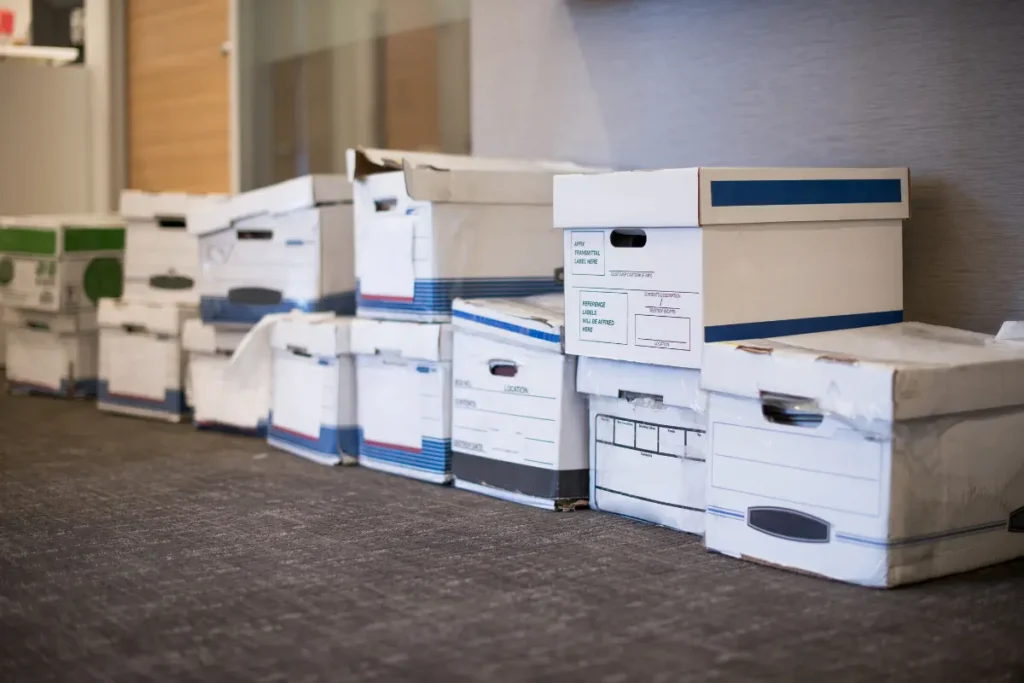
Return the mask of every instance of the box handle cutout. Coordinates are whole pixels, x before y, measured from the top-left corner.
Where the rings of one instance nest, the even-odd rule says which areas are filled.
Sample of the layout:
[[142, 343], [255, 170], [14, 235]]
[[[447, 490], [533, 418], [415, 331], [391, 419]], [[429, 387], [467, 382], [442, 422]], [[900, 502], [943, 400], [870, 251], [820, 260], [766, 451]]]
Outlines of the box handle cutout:
[[50, 329], [48, 324], [43, 322], [33, 321], [29, 321], [26, 326], [30, 329], [41, 330], [47, 331]]
[[374, 202], [375, 211], [379, 213], [387, 212], [395, 210], [397, 207], [398, 201], [396, 197], [387, 197], [385, 198], [375, 199]]
[[1010, 514], [1008, 522], [1008, 531], [1012, 533], [1024, 533], [1024, 506], [1015, 510]]
[[121, 325], [124, 332], [128, 334], [138, 334], [145, 333], [146, 329], [144, 325], [134, 324], [129, 323], [125, 323]]
[[160, 228], [171, 229], [186, 229], [186, 220], [184, 216], [159, 216], [155, 218], [157, 223]]
[[518, 372], [518, 366], [512, 361], [496, 359], [489, 361], [489, 366], [490, 374], [494, 376], [505, 377], [515, 377]]
[[663, 403], [665, 398], [661, 395], [650, 394], [623, 390], [619, 390], [618, 394], [618, 398], [630, 402], [634, 402], [643, 400], [652, 401], [656, 403]]
[[747, 523], [750, 528], [768, 535], [787, 540], [805, 543], [828, 543], [830, 536], [830, 524], [824, 520], [799, 511], [785, 508], [768, 506], [749, 507], [747, 515]]
[[630, 228], [632, 229], [617, 229], [612, 231], [610, 235], [610, 242], [613, 247], [620, 248], [641, 248], [645, 246], [646, 242], [646, 233], [641, 229]]
[[273, 238], [273, 231], [264, 229], [240, 229], [236, 231], [238, 240], [255, 240], [268, 241]]
[[823, 422], [823, 414], [814, 400], [808, 398], [761, 391], [762, 414], [766, 421], [778, 425], [812, 428], [818, 427]]
[[287, 345], [286, 347], [287, 351], [294, 355], [299, 356], [305, 358], [311, 358], [312, 354], [305, 349], [294, 345]]

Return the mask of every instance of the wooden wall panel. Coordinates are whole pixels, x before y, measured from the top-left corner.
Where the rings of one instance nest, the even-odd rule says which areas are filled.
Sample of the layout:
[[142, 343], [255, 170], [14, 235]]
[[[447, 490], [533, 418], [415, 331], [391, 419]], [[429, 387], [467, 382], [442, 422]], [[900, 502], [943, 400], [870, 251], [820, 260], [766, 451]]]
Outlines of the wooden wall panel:
[[439, 63], [438, 26], [430, 25], [409, 29], [403, 28], [418, 19], [424, 24], [434, 21], [434, 5], [420, 0], [389, 0], [384, 4], [386, 33], [383, 46], [384, 110], [385, 145], [395, 149], [439, 151], [442, 147], [440, 113]]
[[221, 52], [221, 46], [229, 37], [229, 0], [127, 0], [127, 79], [128, 187], [152, 191], [225, 192], [230, 191], [229, 76], [229, 58]]

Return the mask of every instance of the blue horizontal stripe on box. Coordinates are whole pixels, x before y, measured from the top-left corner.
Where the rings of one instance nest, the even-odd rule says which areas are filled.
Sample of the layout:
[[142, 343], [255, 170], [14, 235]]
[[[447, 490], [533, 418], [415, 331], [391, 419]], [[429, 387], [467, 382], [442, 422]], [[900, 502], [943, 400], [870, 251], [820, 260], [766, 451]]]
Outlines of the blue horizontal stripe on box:
[[221, 323], [233, 323], [254, 324], [266, 315], [274, 313], [285, 313], [295, 310], [310, 312], [333, 312], [339, 315], [352, 315], [355, 311], [355, 292], [350, 291], [329, 295], [317, 300], [305, 300], [285, 299], [276, 304], [247, 304], [230, 302], [227, 297], [213, 296], [203, 296], [200, 300], [200, 314], [203, 322], [214, 324]]
[[874, 538], [840, 532], [835, 533], [836, 540], [844, 542], [873, 547], [888, 548], [897, 548], [905, 546], [933, 543], [975, 534], [1007, 530], [1007, 520], [997, 520], [991, 522], [922, 535], [893, 539], [886, 539]]
[[503, 321], [483, 316], [460, 310], [453, 310], [453, 317], [463, 319], [487, 326], [496, 328], [555, 344], [560, 344], [561, 339], [560, 334], [556, 334], [545, 332]]
[[563, 285], [548, 277], [523, 277], [519, 278], [484, 278], [431, 280], [425, 279], [415, 281], [412, 301], [404, 300], [378, 299], [371, 296], [364, 297], [357, 290], [357, 305], [361, 308], [414, 313], [441, 313], [450, 312], [452, 301], [456, 298], [481, 298], [518, 297], [563, 291]]
[[442, 440], [436, 439], [422, 438], [422, 451], [416, 452], [401, 448], [395, 448], [368, 443], [360, 437], [359, 456], [404, 467], [445, 474], [451, 471], [451, 439]]
[[819, 317], [710, 326], [704, 328], [704, 342], [708, 343], [734, 341], [796, 335], [892, 324], [903, 322], [903, 310]]
[[186, 414], [189, 410], [182, 390], [166, 389], [164, 399], [153, 399], [138, 396], [110, 393], [108, 380], [101, 379], [98, 383], [97, 392], [97, 400], [102, 403], [117, 406], [163, 412], [174, 414]]
[[820, 205], [898, 203], [902, 201], [901, 179], [826, 179], [802, 180], [711, 180], [711, 206], [716, 207]]
[[318, 437], [314, 439], [283, 428], [273, 423], [272, 413], [269, 419], [268, 437], [273, 438], [283, 443], [330, 455], [337, 455], [339, 452], [354, 456], [358, 454], [359, 440], [359, 432], [358, 427], [343, 427], [320, 424]]

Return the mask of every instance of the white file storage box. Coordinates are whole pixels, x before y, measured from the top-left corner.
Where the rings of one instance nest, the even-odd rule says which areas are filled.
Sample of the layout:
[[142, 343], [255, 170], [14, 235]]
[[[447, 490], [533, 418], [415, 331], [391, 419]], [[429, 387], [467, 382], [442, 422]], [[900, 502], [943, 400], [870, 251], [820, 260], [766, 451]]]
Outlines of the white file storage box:
[[902, 220], [909, 216], [909, 175], [907, 169], [688, 168], [652, 171], [560, 176], [554, 180], [554, 224], [564, 232], [566, 316], [566, 350], [570, 354], [699, 369], [704, 343], [795, 334], [894, 323], [902, 320]]
[[151, 193], [134, 190], [126, 190], [121, 193], [120, 212], [127, 225], [124, 265], [125, 270], [124, 297], [130, 300], [145, 300], [167, 303], [177, 303], [196, 306], [199, 302], [199, 261], [198, 238], [186, 230], [187, 214], [209, 204], [224, 200], [222, 196], [192, 195], [177, 193]]
[[986, 335], [915, 323], [707, 346], [702, 380], [710, 395], [710, 460], [706, 546], [715, 551], [868, 586], [888, 587], [972, 569], [1024, 555], [1024, 463], [1019, 452], [1024, 439], [1024, 343], [997, 341]]
[[559, 293], [516, 299], [455, 300], [453, 308], [452, 469], [456, 487], [546, 509], [562, 510], [585, 506], [589, 493], [586, 398], [576, 392], [576, 357], [564, 355], [562, 348], [563, 296]]
[[83, 309], [95, 309], [100, 297], [120, 297], [122, 290], [122, 259], [124, 248], [124, 230], [121, 218], [116, 216], [80, 216], [47, 215], [5, 218], [0, 225], [0, 305], [46, 312], [73, 313]]
[[277, 320], [271, 333], [272, 365], [272, 396], [268, 435], [269, 445], [323, 464], [356, 464], [358, 453], [358, 432], [356, 410], [356, 381], [354, 363], [350, 349], [352, 317], [309, 319], [300, 318]]
[[100, 410], [179, 423], [189, 412], [184, 393], [185, 361], [181, 338], [184, 321], [197, 316], [196, 308], [191, 307], [135, 301], [103, 299], [98, 310], [98, 321], [100, 329], [100, 360], [97, 402]]
[[576, 390], [588, 395], [590, 423], [590, 505], [596, 509], [619, 514], [695, 534], [704, 533], [706, 470], [706, 396], [699, 388], [700, 372], [693, 370], [580, 357]]
[[246, 374], [241, 385], [227, 380], [226, 371], [232, 354], [245, 336], [248, 329], [208, 325], [196, 318], [185, 321], [182, 340], [187, 356], [186, 400], [192, 410], [193, 422], [198, 429], [207, 429], [261, 437], [266, 437], [267, 416], [270, 410], [270, 393], [271, 371], [270, 362], [266, 362], [254, 372]]
[[356, 231], [357, 306], [359, 316], [438, 322], [450, 320], [453, 298], [519, 297], [563, 290], [553, 275], [562, 262], [560, 236], [551, 230], [552, 177], [559, 172], [582, 172], [581, 168], [572, 164], [499, 160], [436, 154], [418, 154], [385, 150], [349, 149], [348, 169], [353, 185]]
[[376, 320], [357, 318], [352, 325], [352, 349], [355, 354], [358, 392], [358, 420], [360, 432], [359, 463], [366, 467], [440, 484], [451, 482], [451, 363], [452, 333], [450, 325]]
[[45, 395], [67, 398], [88, 398], [97, 395], [98, 339], [95, 309], [85, 310], [75, 313], [52, 313], [8, 308], [4, 314], [4, 329], [6, 340], [6, 377], [13, 393]]
[[205, 323], [251, 325], [267, 314], [292, 311], [327, 311], [350, 315], [355, 308], [351, 187], [343, 175], [311, 175], [245, 193], [191, 212], [188, 216], [188, 231], [199, 238], [201, 315]]

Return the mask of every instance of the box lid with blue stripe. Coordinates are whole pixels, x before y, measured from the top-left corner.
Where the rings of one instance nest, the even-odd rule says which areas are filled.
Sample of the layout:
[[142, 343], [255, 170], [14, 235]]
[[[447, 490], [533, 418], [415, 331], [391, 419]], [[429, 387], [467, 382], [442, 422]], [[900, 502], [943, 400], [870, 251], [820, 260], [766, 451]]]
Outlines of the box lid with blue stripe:
[[564, 349], [563, 333], [564, 325], [564, 296], [561, 292], [520, 298], [478, 299], [456, 299], [453, 303], [453, 325], [457, 329], [523, 345], [547, 349], [562, 353]]
[[646, 171], [561, 175], [554, 179], [554, 224], [556, 228], [677, 227], [710, 227], [740, 224], [907, 219], [910, 213], [909, 168], [759, 168], [695, 167]]
[[378, 355], [407, 360], [430, 361], [450, 361], [452, 357], [452, 328], [451, 324], [435, 323], [424, 323], [374, 319], [355, 317], [352, 322], [351, 333], [351, 353], [358, 355]]

